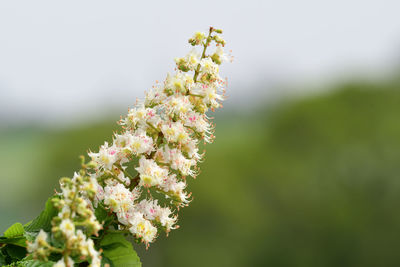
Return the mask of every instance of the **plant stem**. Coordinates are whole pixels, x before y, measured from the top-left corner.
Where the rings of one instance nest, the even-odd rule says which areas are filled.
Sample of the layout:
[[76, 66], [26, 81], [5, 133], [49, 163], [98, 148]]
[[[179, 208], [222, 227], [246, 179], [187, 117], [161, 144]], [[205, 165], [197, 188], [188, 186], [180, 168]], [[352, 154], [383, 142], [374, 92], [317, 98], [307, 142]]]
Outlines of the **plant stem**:
[[116, 165], [125, 175], [126, 176], [130, 178], [132, 180], [135, 178], [125, 170], [123, 169], [121, 165], [117, 164], [119, 165]]
[[203, 97], [205, 96], [196, 94], [190, 93], [189, 94], [190, 96], [194, 96], [202, 98], [205, 98]]
[[140, 176], [140, 174], [138, 174], [133, 178], [132, 183], [129, 188], [132, 190], [133, 189], [139, 184]]
[[[213, 27], [210, 27], [208, 36], [207, 37], [206, 41], [203, 45], [203, 51], [200, 60], [204, 58], [205, 58], [205, 56], [206, 50], [208, 46], [211, 41], [211, 35], [213, 31]], [[193, 79], [195, 83], [196, 81], [200, 71], [200, 64], [199, 62], [195, 71], [194, 77]]]
[[[138, 185], [140, 176], [139, 175], [138, 173], [134, 178], [132, 175], [122, 168], [122, 166], [118, 164], [118, 166], [116, 163], [116, 165], [125, 175], [126, 176], [130, 178], [131, 182], [130, 186], [129, 187], [131, 189], [133, 189]], [[127, 188], [128, 186], [127, 186], [123, 183]]]
[[115, 175], [114, 174], [112, 178], [116, 180], [120, 183], [124, 185], [126, 187], [128, 186], [120, 179]]
[[109, 233], [130, 233], [130, 231], [128, 230], [116, 230], [110, 229], [106, 231]]

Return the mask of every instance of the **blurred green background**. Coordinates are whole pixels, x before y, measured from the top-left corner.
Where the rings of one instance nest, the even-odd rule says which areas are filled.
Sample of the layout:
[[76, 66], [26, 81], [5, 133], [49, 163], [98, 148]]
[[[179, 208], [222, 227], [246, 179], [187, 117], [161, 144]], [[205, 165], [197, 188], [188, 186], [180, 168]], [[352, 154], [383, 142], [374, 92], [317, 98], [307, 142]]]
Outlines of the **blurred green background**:
[[[271, 105], [258, 105], [244, 112], [231, 108], [216, 112], [216, 141], [206, 147], [205, 162], [201, 164], [201, 173], [196, 180], [189, 180], [189, 189], [195, 197], [190, 206], [181, 210], [179, 223], [181, 228], [172, 232], [169, 237], [162, 236], [146, 251], [142, 245], [135, 245], [145, 266], [400, 266], [400, 213], [398, 209], [400, 202], [400, 82], [395, 79], [388, 81], [343, 83], [318, 93], [283, 99]], [[57, 186], [58, 177], [71, 175], [79, 166], [77, 156], [86, 152], [90, 148], [94, 150], [105, 140], [110, 140], [112, 131], [118, 129], [115, 123], [119, 115], [110, 115], [109, 119], [95, 123], [87, 123], [61, 129], [44, 128], [30, 126], [2, 129], [0, 133], [1, 192], [0, 199], [0, 232], [15, 221], [26, 222], [39, 213], [48, 197]]]

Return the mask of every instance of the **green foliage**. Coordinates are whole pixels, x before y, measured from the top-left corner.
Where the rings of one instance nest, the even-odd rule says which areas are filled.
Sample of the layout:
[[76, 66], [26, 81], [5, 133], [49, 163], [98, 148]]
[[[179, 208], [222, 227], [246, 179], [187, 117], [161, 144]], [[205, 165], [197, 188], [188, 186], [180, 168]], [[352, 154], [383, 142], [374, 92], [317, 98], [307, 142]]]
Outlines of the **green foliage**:
[[26, 267], [50, 267], [54, 265], [55, 263], [51, 261], [46, 262], [42, 262], [33, 260], [28, 260], [30, 261], [24, 261], [21, 266]]
[[96, 208], [95, 209], [95, 215], [98, 221], [102, 223], [103, 223], [103, 227], [106, 227], [111, 224], [114, 221], [115, 217], [116, 216], [104, 207], [103, 203], [99, 202]]
[[21, 223], [15, 223], [4, 232], [4, 236], [0, 237], [0, 244], [10, 244], [18, 246], [25, 247], [26, 245], [26, 239], [24, 236], [24, 229]]
[[52, 198], [49, 198], [44, 209], [37, 218], [23, 226], [21, 223], [15, 223], [4, 232], [4, 236], [0, 238], [0, 243], [7, 244], [0, 249], [0, 261], [2, 261], [10, 266], [42, 266], [44, 267], [53, 265], [51, 263], [46, 263], [30, 259], [28, 260], [24, 260], [27, 253], [26, 246], [27, 240], [33, 242], [41, 228], [46, 231], [51, 231], [51, 220], [53, 216], [57, 215], [57, 211], [52, 202]]
[[26, 239], [24, 236], [24, 229], [21, 223], [15, 223], [7, 229], [2, 237], [0, 237], [0, 245], [3, 244], [3, 245], [0, 249], [0, 263], [6, 265], [6, 264], [21, 260], [25, 257], [27, 252], [25, 246], [26, 248]]
[[53, 217], [57, 215], [58, 211], [54, 206], [53, 202], [52, 201], [53, 198], [49, 198], [46, 203], [45, 208], [40, 214], [39, 216], [32, 221], [26, 224], [24, 227], [27, 232], [37, 232], [41, 230], [39, 229], [42, 229], [48, 233], [51, 229], [51, 221]]
[[0, 266], [4, 266], [7, 265], [7, 260], [6, 262], [7, 254], [6, 256], [2, 250], [0, 250]]
[[21, 261], [15, 262], [6, 266], [7, 267], [50, 267], [54, 265], [56, 263], [51, 261], [45, 262], [43, 262], [35, 260], [23, 260]]
[[10, 264], [21, 260], [26, 256], [27, 252], [25, 248], [20, 246], [11, 244], [7, 244], [0, 249], [0, 262], [4, 265]]
[[23, 236], [24, 232], [24, 228], [21, 223], [15, 223], [4, 232], [4, 236], [7, 238], [13, 238], [21, 236]]
[[18, 246], [10, 244], [6, 246], [5, 245], [5, 250], [8, 255], [10, 256], [13, 261], [18, 260], [19, 260], [23, 259], [26, 255], [26, 249], [23, 247]]
[[26, 245], [26, 238], [24, 237], [8, 238], [4, 237], [0, 237], [0, 244], [11, 244], [23, 247], [27, 246]]
[[103, 222], [106, 221], [109, 216], [109, 213], [100, 202], [97, 207], [95, 209], [95, 215], [97, 219], [99, 222]]
[[139, 258], [131, 243], [124, 238], [123, 234], [117, 233], [108, 233], [103, 238], [100, 243], [100, 247], [103, 251], [104, 259], [105, 262], [111, 262], [114, 267], [122, 266], [127, 267], [140, 267], [141, 263]]

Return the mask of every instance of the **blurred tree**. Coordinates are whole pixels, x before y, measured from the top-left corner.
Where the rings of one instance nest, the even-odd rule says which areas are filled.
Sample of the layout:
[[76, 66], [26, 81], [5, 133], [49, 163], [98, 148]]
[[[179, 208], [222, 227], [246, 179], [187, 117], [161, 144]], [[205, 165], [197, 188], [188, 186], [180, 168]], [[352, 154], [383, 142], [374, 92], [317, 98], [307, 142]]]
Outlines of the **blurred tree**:
[[[201, 174], [195, 182], [189, 182], [194, 198], [192, 205], [181, 213], [181, 229], [172, 233], [168, 240], [161, 238], [146, 251], [141, 245], [138, 252], [145, 266], [367, 266], [398, 266], [400, 262], [400, 214], [397, 210], [400, 200], [400, 122], [400, 92], [398, 83], [373, 84], [369, 83], [355, 83], [342, 86], [324, 94], [281, 103], [271, 112], [256, 112], [240, 116], [230, 116], [226, 113], [217, 114], [216, 144], [208, 147]], [[29, 161], [32, 150], [40, 146], [40, 168], [34, 172], [35, 164], [23, 171], [40, 184], [24, 196], [30, 203], [21, 208], [34, 207], [33, 212], [37, 213], [61, 176], [69, 175], [78, 165], [77, 156], [101, 144], [117, 126], [108, 120], [103, 123], [59, 131], [36, 131], [31, 145], [17, 151]], [[18, 144], [29, 139], [29, 131], [24, 130], [24, 135], [12, 137], [3, 135], [0, 140], [8, 139], [8, 152]], [[2, 214], [6, 214], [8, 206], [2, 205]], [[4, 230], [7, 225], [0, 225]]]

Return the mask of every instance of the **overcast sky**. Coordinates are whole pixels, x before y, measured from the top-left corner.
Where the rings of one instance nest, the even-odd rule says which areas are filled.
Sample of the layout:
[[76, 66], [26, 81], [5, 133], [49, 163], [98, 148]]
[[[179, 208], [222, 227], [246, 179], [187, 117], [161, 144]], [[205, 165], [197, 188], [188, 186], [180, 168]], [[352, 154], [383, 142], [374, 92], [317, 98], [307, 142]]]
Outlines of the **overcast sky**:
[[251, 105], [260, 93], [255, 85], [263, 84], [263, 94], [272, 93], [275, 84], [327, 80], [354, 72], [380, 73], [394, 65], [399, 58], [400, 50], [400, 1], [337, 0], [333, 1], [316, 0], [268, 1], [212, 1], [207, 0], [197, 1], [77, 1], [37, 1], [1, 0], [0, 5], [0, 118], [3, 123], [7, 121], [69, 120], [82, 114], [86, 117], [102, 114], [112, 107], [121, 113], [158, 80], [163, 80], [167, 72], [173, 70], [173, 58], [184, 55], [190, 48], [186, 41], [196, 30], [206, 30], [211, 25], [224, 29], [224, 36], [235, 57], [234, 63], [222, 67], [222, 75], [229, 77], [230, 98], [226, 105], [236, 105], [239, 101], [243, 105]]

